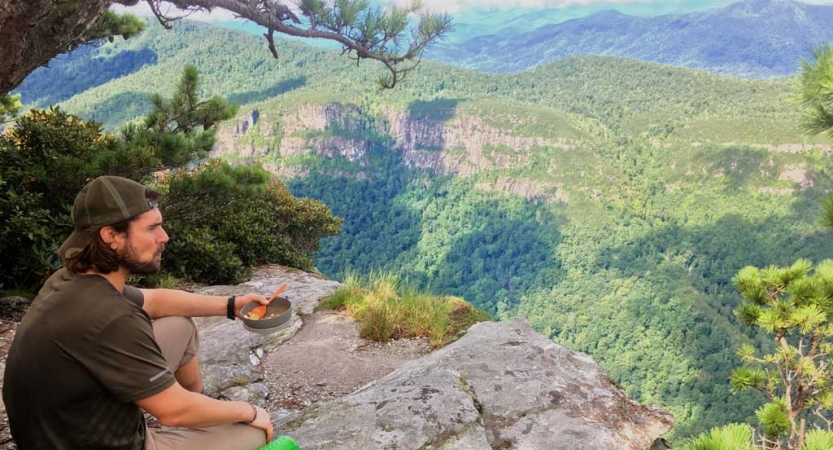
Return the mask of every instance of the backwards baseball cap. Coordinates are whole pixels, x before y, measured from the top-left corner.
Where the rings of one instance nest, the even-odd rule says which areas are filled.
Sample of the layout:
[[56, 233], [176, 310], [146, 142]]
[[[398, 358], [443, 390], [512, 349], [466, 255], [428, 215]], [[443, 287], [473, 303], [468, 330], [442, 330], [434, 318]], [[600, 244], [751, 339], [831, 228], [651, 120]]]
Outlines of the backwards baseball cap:
[[125, 178], [114, 176], [101, 176], [88, 183], [76, 196], [73, 214], [74, 230], [57, 252], [64, 259], [71, 258], [81, 251], [91, 240], [94, 231], [104, 226], [113, 225], [133, 218], [156, 207], [156, 202], [150, 199], [158, 199], [161, 195], [139, 183]]

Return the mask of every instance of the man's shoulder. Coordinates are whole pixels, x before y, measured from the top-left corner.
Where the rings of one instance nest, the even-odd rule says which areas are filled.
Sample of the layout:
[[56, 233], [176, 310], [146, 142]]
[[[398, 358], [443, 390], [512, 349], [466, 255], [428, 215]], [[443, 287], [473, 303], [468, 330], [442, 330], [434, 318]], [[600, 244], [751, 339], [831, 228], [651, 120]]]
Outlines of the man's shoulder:
[[[145, 321], [140, 309], [135, 303], [125, 299], [107, 279], [96, 275], [80, 275], [61, 269], [52, 276], [37, 297], [27, 313], [23, 326], [30, 323], [42, 330], [50, 323], [55, 332], [71, 332], [86, 329], [90, 332], [100, 331], [114, 321], [128, 317], [134, 320]], [[60, 320], [49, 320], [53, 316], [60, 317]]]
[[32, 304], [50, 304], [54, 307], [79, 307], [86, 303], [97, 303], [109, 297], [116, 297], [120, 294], [105, 278], [95, 275], [85, 275], [75, 274], [65, 269], [61, 269], [50, 277], [39, 292]]

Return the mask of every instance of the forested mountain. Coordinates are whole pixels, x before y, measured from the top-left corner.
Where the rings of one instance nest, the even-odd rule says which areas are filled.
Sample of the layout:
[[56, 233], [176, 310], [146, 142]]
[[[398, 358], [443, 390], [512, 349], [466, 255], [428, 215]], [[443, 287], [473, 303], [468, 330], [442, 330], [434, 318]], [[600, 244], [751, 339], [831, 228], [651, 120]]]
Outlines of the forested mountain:
[[818, 226], [819, 200], [833, 189], [829, 141], [806, 141], [799, 132], [790, 79], [738, 80], [686, 69], [611, 57], [576, 57], [518, 74], [484, 74], [427, 61], [394, 91], [378, 91], [372, 82], [382, 69], [372, 64], [356, 65], [335, 53], [285, 41], [276, 42], [280, 59], [273, 60], [259, 37], [201, 24], [183, 23], [171, 32], [152, 25], [143, 36], [119, 44], [79, 50], [32, 74], [19, 91], [31, 106], [60, 101], [63, 109], [103, 121], [111, 130], [147, 111], [149, 92], [169, 93], [185, 63], [199, 67], [207, 94], [219, 94], [242, 104], [239, 116], [220, 127], [217, 156], [239, 163], [258, 162], [283, 178], [295, 194], [323, 199], [344, 220], [341, 235], [324, 241], [316, 265], [327, 276], [338, 279], [347, 271], [391, 270], [436, 293], [460, 295], [503, 319], [525, 317], [543, 334], [594, 357], [616, 381], [644, 402], [666, 406], [678, 420], [677, 435], [686, 435], [720, 424], [749, 419], [759, 402], [752, 394], [730, 395], [728, 378], [739, 342], [767, 343], [737, 323], [732, 312], [740, 300], [729, 280], [745, 265], [788, 264], [801, 257], [819, 261], [833, 254], [833, 238]]
[[684, 13], [732, 4], [732, 0], [675, 0], [663, 2], [629, 3], [615, 2], [589, 2], [561, 3], [556, 7], [526, 8], [498, 7], [485, 1], [486, 6], [466, 8], [453, 11], [455, 29], [445, 38], [445, 42], [459, 43], [480, 36], [493, 34], [511, 36], [527, 32], [545, 25], [549, 25], [587, 16], [608, 9], [615, 9], [626, 14], [638, 16], [654, 16], [673, 13]]
[[436, 47], [430, 53], [430, 58], [476, 70], [491, 72], [506, 72], [517, 71], [578, 55], [605, 55], [627, 57], [704, 70], [720, 74], [752, 78], [774, 77], [794, 73], [801, 58], [808, 56], [808, 50], [817, 43], [833, 38], [833, 30], [829, 26], [833, 17], [833, 6], [806, 4], [791, 0], [745, 0], [725, 7], [687, 13], [650, 17], [626, 15], [614, 10], [603, 11], [592, 15], [540, 26], [520, 32], [508, 27], [492, 34], [481, 35], [462, 42], [451, 42]]

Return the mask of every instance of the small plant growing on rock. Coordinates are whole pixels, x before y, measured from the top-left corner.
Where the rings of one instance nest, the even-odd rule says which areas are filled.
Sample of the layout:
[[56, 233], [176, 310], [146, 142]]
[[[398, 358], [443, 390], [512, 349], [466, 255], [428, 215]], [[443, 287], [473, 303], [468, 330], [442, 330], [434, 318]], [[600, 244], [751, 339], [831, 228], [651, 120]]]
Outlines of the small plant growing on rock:
[[349, 273], [345, 279], [342, 287], [320, 301], [320, 307], [327, 309], [342, 309], [360, 323], [360, 336], [367, 339], [383, 342], [397, 338], [426, 337], [434, 348], [439, 348], [459, 338], [472, 324], [492, 319], [484, 312], [479, 310], [461, 298], [448, 296], [437, 296], [424, 293], [412, 288], [403, 287], [398, 276], [390, 273], [373, 274], [365, 278]]

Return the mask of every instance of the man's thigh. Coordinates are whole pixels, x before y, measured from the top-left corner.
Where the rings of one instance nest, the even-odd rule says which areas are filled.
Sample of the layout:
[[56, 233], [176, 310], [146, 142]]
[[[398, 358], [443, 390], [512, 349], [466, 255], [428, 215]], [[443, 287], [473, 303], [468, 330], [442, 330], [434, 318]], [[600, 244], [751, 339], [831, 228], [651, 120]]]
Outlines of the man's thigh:
[[153, 321], [153, 326], [154, 336], [172, 372], [175, 372], [195, 356], [199, 347], [199, 339], [194, 321], [189, 318], [177, 316], [170, 316], [157, 319]]
[[266, 436], [264, 431], [244, 424], [231, 424], [217, 427], [195, 429], [173, 428], [147, 429], [145, 450], [256, 450], [266, 444]]

